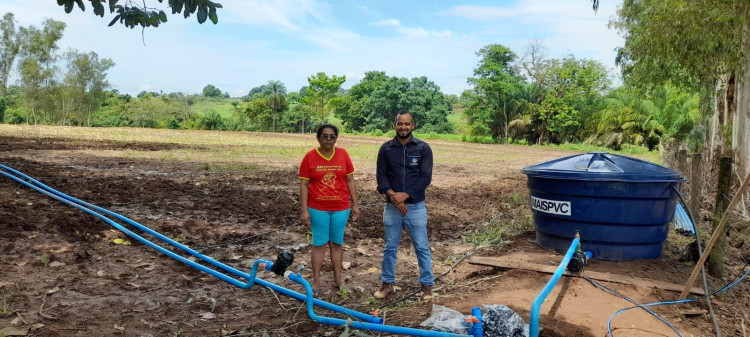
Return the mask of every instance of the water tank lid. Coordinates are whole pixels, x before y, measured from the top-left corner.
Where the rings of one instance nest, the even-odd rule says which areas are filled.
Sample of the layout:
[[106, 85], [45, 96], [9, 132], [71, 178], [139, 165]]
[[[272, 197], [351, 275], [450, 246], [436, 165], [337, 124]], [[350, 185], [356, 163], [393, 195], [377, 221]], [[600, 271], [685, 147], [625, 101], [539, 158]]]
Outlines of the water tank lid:
[[677, 171], [659, 165], [633, 158], [602, 152], [591, 152], [585, 154], [575, 155], [552, 160], [525, 167], [521, 172], [529, 176], [557, 179], [587, 180], [598, 181], [623, 181], [646, 182], [681, 182], [685, 180]]

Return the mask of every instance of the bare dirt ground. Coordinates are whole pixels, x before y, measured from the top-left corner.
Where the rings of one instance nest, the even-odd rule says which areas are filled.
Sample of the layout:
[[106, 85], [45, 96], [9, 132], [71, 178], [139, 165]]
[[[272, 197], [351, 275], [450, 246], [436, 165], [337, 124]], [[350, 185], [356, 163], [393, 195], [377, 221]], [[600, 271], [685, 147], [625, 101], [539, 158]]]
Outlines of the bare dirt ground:
[[[344, 328], [318, 324], [309, 319], [301, 302], [257, 285], [245, 291], [174, 260], [134, 240], [100, 220], [0, 176], [0, 290], [5, 301], [0, 303], [0, 328], [13, 327], [31, 336], [339, 336]], [[309, 261], [308, 229], [298, 225], [298, 199], [297, 158], [240, 171], [214, 171], [201, 162], [142, 159], [116, 155], [125, 151], [160, 151], [181, 149], [189, 145], [167, 143], [84, 141], [71, 138], [37, 138], [0, 136], [0, 162], [26, 173], [67, 194], [117, 212], [245, 272], [256, 259], [273, 259], [282, 248], [295, 252], [293, 270]], [[488, 304], [506, 304], [528, 321], [531, 303], [550, 275], [520, 270], [501, 270], [457, 262], [473, 248], [464, 238], [490, 220], [521, 224], [529, 218], [528, 195], [521, 167], [572, 153], [537, 148], [430, 141], [437, 156], [433, 186], [428, 190], [429, 230], [436, 276], [448, 272], [437, 281], [434, 302], [469, 314], [471, 308]], [[374, 191], [374, 163], [359, 159], [355, 166], [363, 213], [360, 220], [347, 228], [345, 241], [346, 283], [353, 292], [344, 297], [331, 291], [323, 299], [367, 313], [389, 301], [376, 302], [370, 297], [379, 285], [382, 246], [382, 197]], [[583, 279], [563, 278], [541, 308], [542, 336], [605, 336], [608, 317], [630, 303], [597, 289]], [[677, 261], [680, 247], [667, 246], [661, 259], [626, 262], [593, 261], [588, 269], [683, 284], [693, 267]], [[537, 247], [532, 230], [472, 252], [477, 256], [501, 256], [557, 266], [562, 255]], [[675, 336], [673, 330], [641, 310], [632, 310], [614, 319], [612, 325], [616, 336]], [[432, 304], [414, 298], [383, 308], [387, 324], [416, 327], [430, 315]], [[685, 307], [665, 306], [653, 308], [686, 336], [714, 336], [708, 315], [684, 316], [679, 312]], [[402, 237], [397, 274], [400, 291], [387, 300], [395, 300], [418, 288], [416, 260], [406, 234]], [[747, 298], [727, 298], [714, 302], [725, 336], [744, 336], [743, 308]], [[610, 283], [604, 284], [640, 302], [650, 302], [677, 299], [674, 292]], [[438, 156], [453, 147], [464, 148], [485, 159], [469, 165]], [[300, 292], [300, 286], [264, 272], [259, 277]], [[345, 147], [361, 142], [377, 145], [384, 139], [362, 137], [339, 143]], [[330, 281], [330, 265], [324, 265], [324, 282]], [[278, 135], [280, 143], [286, 137], [306, 137], [314, 147], [314, 137]], [[115, 244], [117, 238], [130, 240], [132, 245]], [[318, 314], [341, 317], [319, 308]], [[309, 267], [302, 274], [310, 279]]]

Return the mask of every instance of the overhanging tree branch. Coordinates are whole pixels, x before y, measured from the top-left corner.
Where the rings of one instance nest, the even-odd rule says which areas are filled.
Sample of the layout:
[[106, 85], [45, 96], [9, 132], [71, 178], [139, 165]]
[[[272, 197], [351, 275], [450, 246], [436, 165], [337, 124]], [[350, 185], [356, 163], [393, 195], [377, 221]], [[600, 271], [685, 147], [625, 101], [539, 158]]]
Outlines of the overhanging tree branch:
[[[116, 13], [115, 17], [110, 21], [109, 26], [111, 26], [118, 22], [132, 29], [138, 26], [145, 27], [157, 27], [161, 24], [167, 22], [167, 16], [164, 11], [151, 8], [146, 6], [146, 0], [143, 0], [142, 4], [131, 0], [88, 0], [91, 4], [94, 14], [98, 16], [104, 17], [105, 10], [105, 6], [109, 8], [109, 12], [112, 14]], [[188, 18], [191, 14], [196, 14], [197, 20], [201, 25], [208, 19], [216, 25], [218, 22], [217, 8], [222, 8], [222, 4], [209, 0], [167, 0], [169, 6], [174, 14], [182, 13], [184, 18]], [[76, 4], [82, 11], [86, 10], [84, 0], [57, 0], [58, 5], [64, 7], [66, 13], [71, 13]], [[165, 0], [156, 0], [161, 4]]]

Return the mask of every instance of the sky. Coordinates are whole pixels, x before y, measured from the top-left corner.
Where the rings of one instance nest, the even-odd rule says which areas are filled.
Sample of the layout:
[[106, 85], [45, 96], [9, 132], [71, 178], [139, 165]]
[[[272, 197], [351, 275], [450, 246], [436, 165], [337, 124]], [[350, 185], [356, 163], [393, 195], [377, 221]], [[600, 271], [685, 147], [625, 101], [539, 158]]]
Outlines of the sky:
[[1, 0], [0, 13], [13, 12], [19, 25], [40, 27], [47, 17], [67, 24], [63, 37], [58, 44], [61, 52], [73, 49], [83, 52], [96, 52], [100, 58], [111, 58], [116, 64], [107, 74], [113, 90], [134, 95], [142, 91], [198, 93], [209, 83], [234, 97], [244, 96], [253, 88], [274, 80], [283, 81], [288, 91], [297, 91], [307, 84], [307, 78], [319, 72], [348, 78], [342, 87], [347, 89], [361, 80], [367, 71], [385, 71], [386, 75], [409, 78], [424, 76], [438, 85], [445, 94], [459, 94], [470, 87], [467, 82], [479, 60], [475, 53], [488, 44], [502, 44], [521, 56], [526, 52], [529, 41], [542, 40], [547, 58], [574, 57], [597, 60], [607, 67], [614, 82], [619, 82], [619, 72], [614, 63], [616, 50], [625, 43], [615, 30], [607, 27], [621, 1], [601, 1], [598, 12], [593, 12], [590, 0], [488, 0], [484, 1], [412, 0], [343, 0], [339, 1], [305, 0], [214, 0], [224, 7], [218, 10], [219, 24], [198, 24], [194, 14], [186, 20], [155, 0], [146, 0], [147, 5], [167, 11], [169, 21], [157, 28], [130, 29], [118, 24], [106, 27], [114, 16], [106, 12], [104, 18], [95, 16], [88, 1], [85, 14], [77, 6], [69, 15], [53, 0]]

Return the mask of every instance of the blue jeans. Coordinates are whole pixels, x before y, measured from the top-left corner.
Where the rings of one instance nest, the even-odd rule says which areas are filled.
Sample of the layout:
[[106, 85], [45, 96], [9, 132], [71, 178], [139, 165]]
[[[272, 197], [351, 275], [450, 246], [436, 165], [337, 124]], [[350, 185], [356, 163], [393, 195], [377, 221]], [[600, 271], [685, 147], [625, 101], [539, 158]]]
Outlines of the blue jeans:
[[383, 283], [395, 284], [395, 271], [397, 259], [397, 252], [403, 228], [406, 228], [409, 234], [418, 259], [420, 274], [419, 280], [420, 284], [430, 286], [434, 285], [434, 277], [431, 264], [431, 254], [428, 240], [427, 229], [427, 211], [424, 202], [420, 202], [413, 204], [407, 204], [408, 208], [407, 214], [403, 215], [390, 203], [386, 203], [383, 215], [385, 230], [385, 247], [383, 255], [381, 279]]

